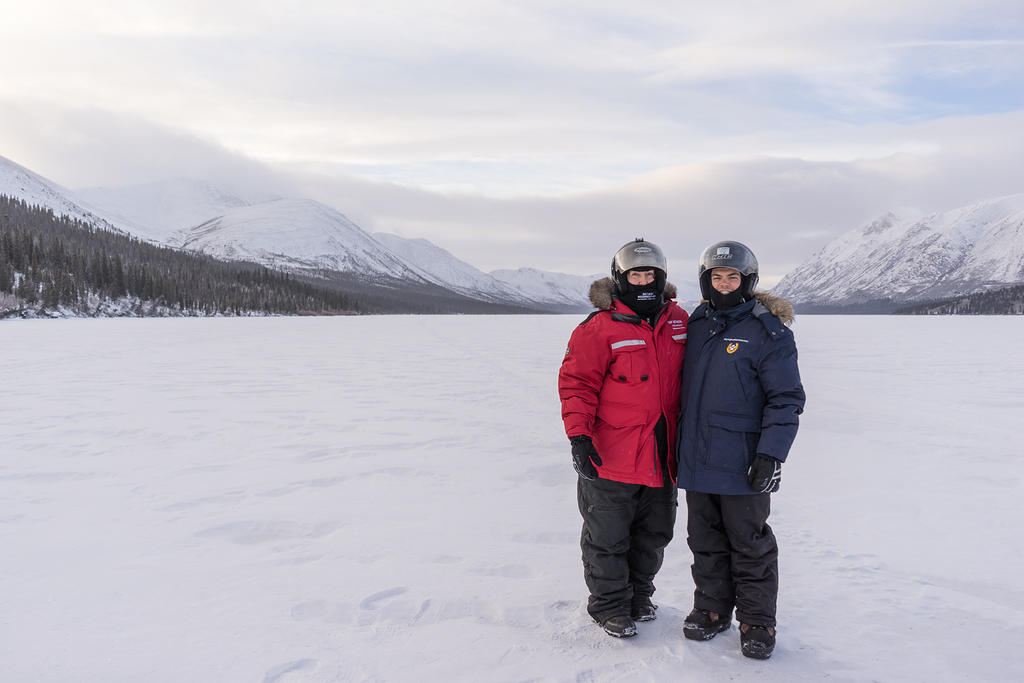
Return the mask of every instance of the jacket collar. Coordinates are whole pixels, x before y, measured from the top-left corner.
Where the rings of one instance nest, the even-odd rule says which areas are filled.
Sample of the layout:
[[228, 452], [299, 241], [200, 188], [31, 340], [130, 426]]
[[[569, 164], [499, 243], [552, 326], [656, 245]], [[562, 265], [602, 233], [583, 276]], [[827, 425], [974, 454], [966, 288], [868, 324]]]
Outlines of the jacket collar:
[[[606, 277], [597, 280], [592, 283], [589, 292], [589, 298], [592, 304], [599, 310], [612, 310], [612, 304], [614, 300], [618, 305], [622, 312], [628, 311], [632, 315], [637, 315], [615, 297], [614, 281], [610, 277]], [[675, 298], [677, 294], [677, 289], [672, 283], [666, 282], [664, 294], [663, 296], [666, 302]]]
[[786, 327], [792, 325], [796, 316], [792, 304], [784, 299], [768, 292], [756, 291], [754, 295], [754, 301], [748, 301], [723, 311], [715, 311], [707, 301], [701, 301], [690, 317], [690, 324], [704, 317], [711, 319], [718, 319], [724, 323], [734, 321], [746, 315], [752, 315], [758, 319], [772, 339], [776, 339], [785, 332]]
[[[769, 323], [765, 316], [776, 318], [781, 325], [788, 326], [792, 324], [795, 319], [794, 307], [788, 300], [765, 291], [758, 290], [754, 292], [756, 302], [753, 306], [751, 313], [757, 317], [768, 327]], [[690, 317], [691, 321], [710, 316], [715, 313], [705, 299], [694, 311]], [[750, 301], [726, 311], [726, 313], [744, 308]]]
[[610, 310], [612, 319], [619, 322], [626, 322], [634, 324], [639, 324], [644, 320], [628, 306], [613, 295], [612, 301], [608, 310]]

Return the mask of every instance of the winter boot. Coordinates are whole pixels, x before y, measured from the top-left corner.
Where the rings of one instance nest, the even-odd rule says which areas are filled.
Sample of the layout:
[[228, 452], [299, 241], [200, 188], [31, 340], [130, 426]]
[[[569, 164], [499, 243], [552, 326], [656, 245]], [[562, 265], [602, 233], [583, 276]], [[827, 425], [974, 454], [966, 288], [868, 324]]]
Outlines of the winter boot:
[[641, 622], [652, 621], [656, 619], [656, 615], [655, 610], [659, 607], [651, 602], [644, 602], [646, 603], [633, 604], [631, 611], [631, 617], [636, 622]]
[[713, 638], [719, 633], [729, 628], [731, 621], [731, 613], [722, 615], [702, 609], [694, 608], [684, 621], [684, 635], [687, 639], [696, 640], [709, 640]]
[[773, 652], [775, 644], [775, 627], [745, 624], [741, 622], [740, 626], [741, 642], [741, 649], [744, 656], [756, 659], [768, 659]]
[[603, 629], [608, 635], [619, 638], [634, 637], [637, 633], [636, 625], [631, 617], [622, 615], [624, 616], [613, 616], [604, 621], [601, 625]]

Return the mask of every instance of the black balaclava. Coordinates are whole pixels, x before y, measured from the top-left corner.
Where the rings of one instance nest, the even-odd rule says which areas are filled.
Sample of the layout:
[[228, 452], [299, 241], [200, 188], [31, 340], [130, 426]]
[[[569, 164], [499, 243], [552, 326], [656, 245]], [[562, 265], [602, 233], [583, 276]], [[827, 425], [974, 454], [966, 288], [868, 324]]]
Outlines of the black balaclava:
[[659, 269], [653, 269], [655, 274], [655, 280], [645, 285], [630, 285], [626, 279], [627, 273], [623, 273], [617, 288], [619, 292], [618, 299], [642, 318], [649, 319], [656, 315], [664, 303], [664, 292], [666, 280], [665, 274]]
[[746, 301], [742, 291], [742, 286], [731, 292], [724, 294], [712, 288], [709, 301], [712, 307], [717, 310], [725, 310], [736, 306]]

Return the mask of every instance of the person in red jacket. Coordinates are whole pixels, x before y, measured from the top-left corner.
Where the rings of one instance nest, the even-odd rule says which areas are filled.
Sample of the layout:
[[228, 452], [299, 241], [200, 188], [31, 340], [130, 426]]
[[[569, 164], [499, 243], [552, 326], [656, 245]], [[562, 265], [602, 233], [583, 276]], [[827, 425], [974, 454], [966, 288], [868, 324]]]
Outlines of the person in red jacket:
[[662, 564], [665, 548], [672, 539], [677, 507], [675, 443], [680, 402], [681, 374], [686, 344], [688, 314], [673, 301], [676, 291], [667, 281], [667, 262], [660, 248], [639, 238], [623, 246], [612, 259], [611, 278], [602, 278], [591, 285], [590, 299], [597, 309], [573, 331], [560, 369], [558, 384], [562, 415], [578, 477], [577, 498], [583, 521], [581, 543], [585, 582], [589, 589], [588, 612], [610, 636], [627, 637], [637, 634], [635, 622], [655, 619], [654, 578]]

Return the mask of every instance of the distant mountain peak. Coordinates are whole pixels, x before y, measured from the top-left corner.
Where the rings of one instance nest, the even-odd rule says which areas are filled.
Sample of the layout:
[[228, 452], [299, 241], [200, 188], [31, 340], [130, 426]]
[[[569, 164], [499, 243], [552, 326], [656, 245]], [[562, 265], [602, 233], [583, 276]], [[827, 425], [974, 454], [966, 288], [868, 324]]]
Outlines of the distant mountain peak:
[[362, 274], [368, 277], [381, 276], [419, 280], [419, 276], [399, 258], [383, 247], [341, 212], [313, 200], [299, 199], [279, 199], [228, 209], [220, 215], [173, 235], [171, 241], [183, 247], [221, 258], [256, 261], [276, 268], [329, 270]]
[[897, 225], [901, 220], [900, 216], [894, 211], [890, 211], [885, 214], [866, 226], [863, 230], [862, 234], [866, 236], [879, 234], [883, 233]]
[[78, 191], [77, 195], [84, 198], [94, 205], [106, 207], [109, 212], [134, 225], [138, 234], [159, 241], [169, 241], [173, 235], [232, 209], [277, 199], [276, 195], [261, 191], [207, 180], [190, 178], [176, 178], [164, 181], [156, 181], [118, 188], [90, 188]]
[[[513, 302], [525, 306], [581, 309], [586, 306], [586, 292], [589, 282], [583, 283], [586, 278], [531, 269], [485, 273], [454, 256], [449, 252], [422, 238], [410, 239], [387, 233], [374, 233], [375, 238], [411, 265], [428, 280], [469, 297], [489, 301]], [[552, 286], [552, 282], [558, 282], [560, 286]]]
[[867, 225], [842, 234], [781, 280], [773, 291], [798, 303], [837, 306], [857, 305], [876, 300], [890, 299], [898, 303], [907, 303], [972, 293], [994, 287], [1024, 282], [1024, 193], [983, 200], [970, 205], [925, 216], [913, 211], [890, 211]]

